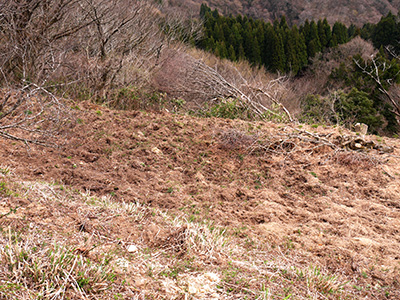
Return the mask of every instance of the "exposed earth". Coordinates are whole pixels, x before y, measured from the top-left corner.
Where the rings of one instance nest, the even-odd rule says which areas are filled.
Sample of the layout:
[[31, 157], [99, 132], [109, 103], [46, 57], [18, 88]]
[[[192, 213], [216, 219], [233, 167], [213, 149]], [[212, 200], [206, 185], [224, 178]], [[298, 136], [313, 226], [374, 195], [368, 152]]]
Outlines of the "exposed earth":
[[[45, 298], [74, 299], [400, 299], [400, 144], [398, 139], [368, 135], [364, 137], [342, 128], [194, 117], [166, 112], [118, 111], [81, 101], [75, 106], [72, 126], [63, 132], [62, 147], [55, 149], [32, 145], [28, 147], [19, 142], [0, 139], [0, 218], [1, 236], [0, 299], [33, 299], [41, 295]], [[59, 287], [50, 288], [46, 279], [36, 280], [32, 274], [58, 274], [51, 264], [49, 253], [59, 253], [56, 244], [72, 255], [68, 277], [56, 277]], [[345, 150], [342, 145], [346, 136], [374, 142], [375, 149]], [[96, 277], [101, 267], [114, 278]], [[29, 268], [35, 262], [44, 269], [42, 273]], [[26, 254], [18, 258], [23, 248]]]

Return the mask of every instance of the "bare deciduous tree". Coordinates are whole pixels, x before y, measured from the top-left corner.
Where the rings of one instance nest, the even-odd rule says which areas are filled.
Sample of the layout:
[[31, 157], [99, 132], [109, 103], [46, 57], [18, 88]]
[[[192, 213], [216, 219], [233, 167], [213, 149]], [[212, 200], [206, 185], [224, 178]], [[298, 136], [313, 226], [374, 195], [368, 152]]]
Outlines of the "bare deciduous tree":
[[73, 35], [89, 23], [76, 15], [77, 1], [73, 0], [40, 1], [36, 0], [5, 1], [1, 0], [0, 5], [0, 83], [2, 87], [0, 101], [0, 137], [46, 146], [56, 146], [58, 134], [64, 125], [67, 118], [67, 111], [57, 98], [44, 87], [51, 81], [51, 76], [63, 64], [63, 57], [67, 50], [63, 48], [62, 40]]
[[17, 90], [10, 90], [0, 93], [1, 98], [0, 103], [0, 137], [38, 145], [56, 147], [59, 143], [60, 132], [65, 128], [69, 116], [67, 110], [59, 101], [57, 97], [40, 87], [33, 84], [30, 84]]
[[392, 106], [393, 108], [392, 112], [396, 115], [398, 124], [400, 124], [400, 100], [399, 89], [395, 81], [395, 77], [399, 76], [399, 72], [396, 74], [392, 74], [391, 78], [384, 78], [383, 74], [387, 71], [393, 68], [392, 64], [388, 64], [384, 61], [382, 62], [378, 60], [372, 55], [370, 62], [372, 63], [365, 62], [364, 64], [354, 58], [354, 62], [359, 69], [371, 79], [376, 84], [378, 89], [386, 99]]
[[67, 91], [74, 97], [82, 90], [91, 95], [96, 95], [106, 102], [107, 90], [132, 85], [139, 86], [148, 82], [152, 71], [156, 67], [162, 49], [169, 41], [179, 38], [187, 38], [198, 30], [194, 22], [187, 22], [181, 18], [163, 15], [155, 1], [137, 0], [0, 0], [0, 85], [3, 95], [0, 101], [0, 136], [32, 143], [44, 145], [46, 136], [54, 135], [53, 127], [44, 124], [60, 124], [62, 108], [55, 95], [60, 95]]
[[9, 82], [34, 81], [37, 83], [48, 80], [48, 76], [62, 63], [64, 53], [69, 50], [65, 43], [62, 43], [65, 39], [74, 35], [83, 28], [89, 25], [91, 21], [83, 15], [79, 13], [79, 3], [75, 0], [10, 0], [12, 1], [1, 0], [0, 3], [0, 66], [3, 76], [2, 80]]
[[[133, 73], [123, 69], [141, 69], [153, 67], [162, 49], [170, 40], [194, 38], [199, 30], [199, 24], [192, 20], [176, 15], [163, 15], [160, 6], [153, 1], [132, 0], [0, 0], [0, 68], [2, 72], [0, 83], [27, 81], [42, 85], [50, 81], [67, 81], [87, 79], [89, 76], [96, 77], [91, 83], [96, 83], [96, 89], [113, 84], [118, 80], [129, 81], [128, 77]], [[130, 82], [136, 82], [135, 77]], [[76, 59], [80, 63], [73, 63]]]

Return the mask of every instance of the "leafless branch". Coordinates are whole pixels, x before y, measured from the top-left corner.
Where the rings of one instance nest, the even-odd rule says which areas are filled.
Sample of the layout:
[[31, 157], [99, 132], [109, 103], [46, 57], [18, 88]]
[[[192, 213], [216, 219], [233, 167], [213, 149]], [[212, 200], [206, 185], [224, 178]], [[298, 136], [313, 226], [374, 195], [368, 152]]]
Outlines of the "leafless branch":
[[269, 80], [267, 85], [256, 79], [247, 80], [237, 68], [229, 62], [224, 61], [216, 64], [212, 67], [205, 63], [205, 58], [196, 59], [185, 53], [176, 50], [168, 59], [164, 61], [154, 79], [154, 83], [160, 90], [179, 97], [183, 97], [186, 101], [195, 105], [200, 109], [204, 108], [204, 104], [211, 104], [226, 99], [235, 99], [242, 108], [247, 109], [260, 118], [264, 118], [268, 115], [281, 120], [283, 116], [280, 111], [281, 109], [291, 122], [293, 120], [288, 110], [283, 107], [274, 93], [278, 92], [277, 96], [281, 91], [277, 86], [283, 83], [280, 79]]
[[[385, 87], [382, 82], [381, 74], [380, 70], [385, 71], [392, 66], [386, 64], [385, 62], [381, 63], [377, 62], [377, 61], [373, 56], [371, 59], [372, 66], [369, 66], [366, 62], [363, 66], [358, 60], [354, 59], [354, 62], [359, 69], [377, 84], [379, 90], [382, 94], [386, 96], [386, 97], [393, 106], [394, 110], [393, 111], [397, 117], [400, 117], [400, 104], [398, 100], [397, 102]], [[390, 84], [390, 81], [386, 81]]]
[[60, 133], [66, 125], [69, 116], [68, 111], [58, 100], [54, 95], [42, 88], [34, 84], [30, 84], [18, 90], [3, 90], [1, 95], [3, 99], [0, 110], [0, 137], [13, 140], [22, 141], [27, 144], [35, 144], [43, 146], [58, 147], [60, 140]]

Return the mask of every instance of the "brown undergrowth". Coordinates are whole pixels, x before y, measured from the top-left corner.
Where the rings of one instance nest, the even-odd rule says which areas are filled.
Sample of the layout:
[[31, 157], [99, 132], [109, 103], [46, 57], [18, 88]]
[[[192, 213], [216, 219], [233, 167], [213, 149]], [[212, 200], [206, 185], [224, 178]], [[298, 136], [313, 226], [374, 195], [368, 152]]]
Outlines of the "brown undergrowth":
[[343, 149], [337, 141], [344, 129], [208, 118], [204, 119], [162, 112], [122, 112], [87, 103], [73, 104], [76, 118], [68, 132], [68, 143], [61, 149], [34, 147], [28, 148], [17, 142], [2, 139], [0, 151], [0, 267], [0, 296], [5, 299], [212, 299], [399, 299], [399, 284], [400, 176], [398, 140], [371, 136], [364, 137], [392, 149], [389, 154], [375, 149], [362, 152]]

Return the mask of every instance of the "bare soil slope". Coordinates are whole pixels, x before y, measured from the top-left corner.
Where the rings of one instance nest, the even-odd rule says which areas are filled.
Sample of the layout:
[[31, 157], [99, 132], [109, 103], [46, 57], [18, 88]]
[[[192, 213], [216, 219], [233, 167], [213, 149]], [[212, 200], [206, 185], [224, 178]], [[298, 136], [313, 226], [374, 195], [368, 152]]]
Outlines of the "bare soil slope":
[[[344, 138], [356, 135], [343, 129], [219, 119], [204, 119], [161, 112], [129, 112], [115, 111], [88, 103], [80, 103], [74, 113], [73, 127], [66, 130], [66, 144], [60, 149], [33, 147], [1, 139], [0, 156], [0, 223], [3, 233], [1, 249], [31, 249], [41, 239], [49, 245], [55, 242], [73, 250], [74, 255], [86, 257], [94, 264], [102, 264], [108, 256], [108, 266], [116, 275], [116, 282], [104, 279], [97, 285], [75, 280], [59, 296], [95, 299], [145, 297], [181, 299], [264, 299], [327, 299], [400, 299], [400, 142], [396, 139], [365, 136], [364, 141], [372, 141], [375, 148], [367, 151], [346, 150], [341, 147]], [[1, 298], [24, 299], [40, 292], [35, 285], [22, 284], [18, 290], [6, 289], [12, 281], [22, 280], [24, 273], [15, 266], [15, 279], [0, 276]], [[12, 232], [21, 237], [17, 248]], [[126, 251], [131, 243], [135, 246], [133, 252]]]

